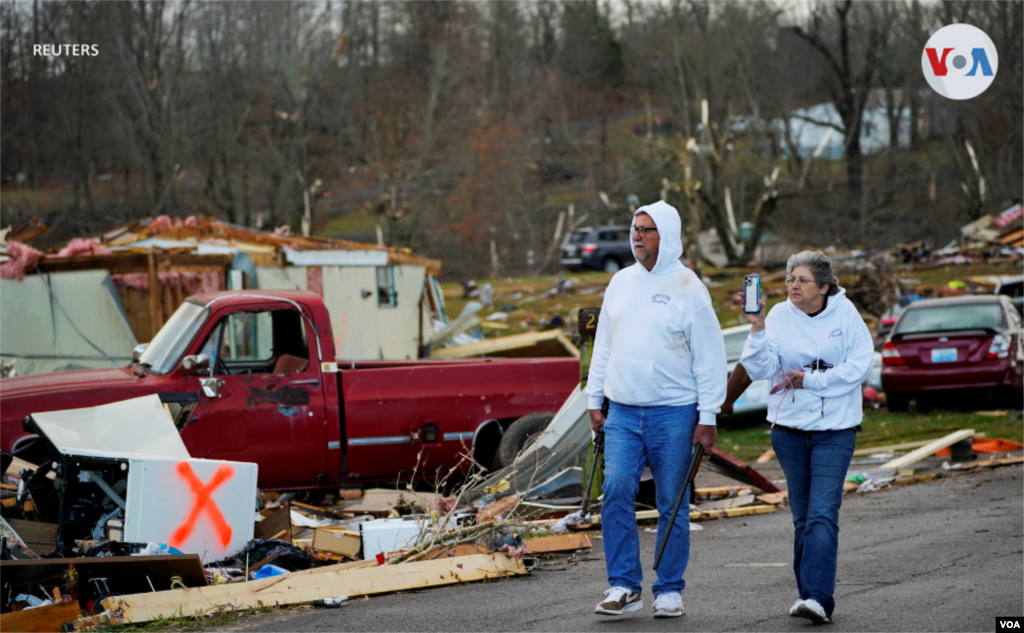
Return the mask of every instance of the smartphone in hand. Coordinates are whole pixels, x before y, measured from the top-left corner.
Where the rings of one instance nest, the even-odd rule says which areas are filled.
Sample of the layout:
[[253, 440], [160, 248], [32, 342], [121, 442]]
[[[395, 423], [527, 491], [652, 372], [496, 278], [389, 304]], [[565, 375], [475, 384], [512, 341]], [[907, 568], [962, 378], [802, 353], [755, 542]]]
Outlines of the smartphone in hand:
[[744, 275], [743, 292], [743, 310], [745, 313], [752, 314], [760, 312], [760, 282], [759, 275], [754, 274]]

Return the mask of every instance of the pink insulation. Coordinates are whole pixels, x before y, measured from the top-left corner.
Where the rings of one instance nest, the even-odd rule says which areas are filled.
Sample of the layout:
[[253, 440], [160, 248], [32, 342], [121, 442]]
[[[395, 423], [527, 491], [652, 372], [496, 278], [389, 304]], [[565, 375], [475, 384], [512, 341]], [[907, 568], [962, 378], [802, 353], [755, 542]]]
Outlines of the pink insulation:
[[93, 240], [85, 238], [74, 238], [62, 249], [54, 255], [50, 255], [47, 257], [70, 257], [78, 255], [107, 255], [112, 254], [111, 250], [105, 246]]
[[22, 281], [26, 272], [35, 268], [44, 255], [41, 251], [21, 242], [10, 240], [6, 243], [7, 253], [10, 259], [0, 267], [0, 277], [7, 279], [15, 279]]

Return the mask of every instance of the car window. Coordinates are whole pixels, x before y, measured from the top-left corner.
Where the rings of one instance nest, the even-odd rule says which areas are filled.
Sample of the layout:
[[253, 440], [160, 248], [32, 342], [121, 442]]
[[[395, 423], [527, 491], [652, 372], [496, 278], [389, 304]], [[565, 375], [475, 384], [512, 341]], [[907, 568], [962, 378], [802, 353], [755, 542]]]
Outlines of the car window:
[[908, 310], [900, 320], [896, 327], [895, 334], [902, 334], [951, 330], [963, 330], [1001, 327], [1003, 321], [1001, 305], [995, 303], [982, 304], [950, 305], [927, 307]]
[[570, 244], [581, 244], [585, 242], [590, 231], [575, 231], [569, 234], [567, 242]]
[[999, 289], [999, 294], [1011, 297], [1019, 297], [1024, 296], [1024, 281], [1020, 282], [1014, 282], [1001, 285]]
[[730, 361], [737, 359], [741, 356], [749, 331], [741, 331], [724, 335], [726, 358]]
[[599, 235], [599, 241], [612, 242], [619, 242], [627, 240], [627, 232], [623, 230], [612, 230], [610, 231], [602, 231]]

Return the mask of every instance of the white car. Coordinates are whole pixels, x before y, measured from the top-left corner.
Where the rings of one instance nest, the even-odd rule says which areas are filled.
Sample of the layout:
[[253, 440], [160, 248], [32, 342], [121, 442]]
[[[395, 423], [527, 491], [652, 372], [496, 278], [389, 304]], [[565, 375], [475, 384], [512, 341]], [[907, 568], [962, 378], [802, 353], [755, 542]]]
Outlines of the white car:
[[[749, 413], [757, 411], [767, 411], [768, 382], [764, 379], [753, 382], [735, 402], [733, 414]], [[729, 377], [740, 360], [746, 339], [752, 326], [749, 324], [723, 329], [722, 333], [724, 338]]]

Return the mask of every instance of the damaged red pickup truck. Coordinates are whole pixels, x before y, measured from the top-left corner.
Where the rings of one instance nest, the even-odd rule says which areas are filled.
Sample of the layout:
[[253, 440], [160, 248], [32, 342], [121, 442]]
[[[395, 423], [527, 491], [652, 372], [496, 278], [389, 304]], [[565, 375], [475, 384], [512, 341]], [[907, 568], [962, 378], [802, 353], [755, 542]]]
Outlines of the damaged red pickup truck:
[[572, 358], [530, 359], [377, 361], [336, 361], [334, 339], [327, 310], [318, 295], [301, 291], [251, 291], [214, 292], [188, 298], [129, 367], [45, 374], [4, 379], [0, 396], [0, 448], [32, 461], [34, 437], [21, 425], [29, 413], [93, 406], [158, 393], [175, 418], [185, 444], [194, 457], [258, 463], [260, 488], [283, 490], [433, 477], [459, 465], [464, 445], [482, 465], [491, 466], [505, 429], [524, 414], [557, 410], [579, 382], [579, 360]]

